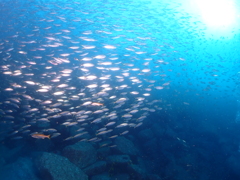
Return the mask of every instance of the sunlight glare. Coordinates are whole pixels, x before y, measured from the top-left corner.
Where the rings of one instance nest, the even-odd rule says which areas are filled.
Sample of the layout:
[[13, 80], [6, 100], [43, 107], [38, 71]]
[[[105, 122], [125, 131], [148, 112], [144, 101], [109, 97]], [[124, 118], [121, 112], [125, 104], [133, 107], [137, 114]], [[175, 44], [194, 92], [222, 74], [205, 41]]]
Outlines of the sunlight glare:
[[234, 4], [235, 3], [231, 0], [196, 0], [197, 5], [198, 7], [204, 23], [208, 26], [213, 27], [225, 27], [230, 26], [233, 24], [234, 24], [236, 16], [236, 12]]

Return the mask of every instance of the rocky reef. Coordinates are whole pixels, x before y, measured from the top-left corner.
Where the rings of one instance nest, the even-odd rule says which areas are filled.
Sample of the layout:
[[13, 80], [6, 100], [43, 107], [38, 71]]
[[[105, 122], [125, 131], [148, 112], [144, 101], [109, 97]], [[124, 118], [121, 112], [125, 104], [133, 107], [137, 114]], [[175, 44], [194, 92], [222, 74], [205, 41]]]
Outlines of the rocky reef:
[[[218, 142], [220, 138], [211, 133], [201, 133], [201, 136], [197, 136], [197, 131], [194, 139], [184, 137], [187, 132], [181, 133], [180, 128], [174, 129], [167, 126], [160, 126], [158, 122], [146, 128], [141, 128], [132, 132], [135, 133], [116, 137], [110, 140], [96, 142], [86, 141], [70, 142], [64, 145], [60, 148], [54, 148], [55, 144], [51, 139], [37, 139], [28, 144], [26, 142], [22, 144], [16, 143], [16, 147], [10, 148], [2, 144], [0, 147], [0, 175], [0, 180], [64, 180], [68, 179], [75, 180], [167, 180], [192, 180], [193, 178], [200, 179], [210, 179], [213, 177], [222, 177], [227, 176], [226, 171], [217, 171], [224, 166], [215, 164], [213, 168], [214, 162], [226, 162], [225, 168], [234, 175], [229, 177], [239, 177], [239, 153], [235, 150], [233, 145], [229, 144], [230, 140], [226, 139]], [[225, 148], [220, 149], [222, 143]], [[230, 155], [225, 157], [224, 153]], [[218, 153], [213, 153], [213, 150]]]

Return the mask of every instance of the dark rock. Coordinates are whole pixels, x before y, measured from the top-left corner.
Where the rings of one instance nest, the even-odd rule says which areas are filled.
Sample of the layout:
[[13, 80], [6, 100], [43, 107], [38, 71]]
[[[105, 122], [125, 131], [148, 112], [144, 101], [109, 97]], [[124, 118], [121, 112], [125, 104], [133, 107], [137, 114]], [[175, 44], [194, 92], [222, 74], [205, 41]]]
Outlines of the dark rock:
[[103, 147], [99, 149], [98, 148], [97, 153], [98, 159], [102, 160], [106, 158], [108, 155], [109, 157], [110, 152], [111, 152], [109, 147]]
[[125, 166], [131, 163], [131, 160], [129, 156], [127, 155], [111, 155], [113, 156], [108, 156], [106, 159], [108, 164], [110, 165], [114, 165], [118, 166], [119, 165], [123, 165]]
[[97, 158], [97, 153], [95, 149], [90, 143], [86, 142], [79, 142], [73, 145], [68, 146], [63, 149], [63, 155], [69, 159], [69, 160], [80, 168], [83, 168], [87, 166], [96, 162]]
[[153, 137], [154, 139], [154, 134], [153, 133], [150, 129], [146, 129], [144, 130], [143, 130], [138, 133], [138, 137], [141, 142], [144, 141], [145, 142], [152, 139]]
[[93, 180], [111, 180], [111, 179], [108, 174], [101, 174], [99, 175], [94, 176], [90, 179]]
[[154, 174], [148, 174], [147, 177], [148, 180], [161, 180], [161, 179], [158, 175]]
[[116, 174], [111, 177], [111, 180], [130, 180], [130, 176], [127, 174], [123, 173], [121, 174]]
[[20, 155], [22, 155], [23, 151], [23, 149], [24, 145], [18, 146], [12, 149], [8, 149], [8, 148], [2, 145], [1, 147], [0, 145], [0, 155], [3, 154], [4, 154], [4, 156], [6, 163], [11, 163], [16, 161], [16, 158], [17, 160]]
[[36, 159], [36, 163], [35, 164], [38, 168], [40, 176], [45, 180], [86, 180], [89, 178], [88, 177], [83, 171], [73, 164], [65, 157], [60, 156], [53, 153], [48, 153], [44, 152]]
[[153, 132], [155, 137], [160, 138], [161, 138], [165, 135], [166, 131], [166, 128], [161, 126], [160, 124], [156, 123], [154, 124], [153, 124], [152, 128], [151, 126], [152, 132]]
[[170, 128], [166, 128], [166, 130], [164, 136], [170, 138], [175, 139], [178, 135], [178, 133], [177, 135], [175, 131], [174, 133], [174, 130]]
[[205, 176], [205, 172], [204, 167], [202, 170], [201, 168], [201, 173], [198, 174], [202, 177], [201, 178], [196, 175], [194, 177], [186, 170], [184, 166], [179, 165], [176, 163], [176, 159], [172, 158], [172, 161], [171, 161], [165, 166], [164, 175], [170, 179], [179, 180], [183, 180], [181, 179], [187, 180], [191, 180], [195, 178], [196, 179], [209, 179], [209, 177]]
[[137, 165], [133, 164], [129, 164], [128, 167], [129, 174], [131, 174], [132, 178], [133, 179], [142, 180], [146, 179], [147, 175], [146, 170]]
[[240, 178], [240, 156], [239, 152], [237, 153], [236, 153], [232, 155], [227, 159], [227, 163], [232, 173], [233, 173]]
[[20, 158], [15, 162], [5, 166], [2, 170], [0, 174], [0, 179], [3, 180], [39, 180], [36, 175], [36, 173], [33, 167], [32, 160], [28, 158]]
[[154, 138], [148, 141], [143, 144], [143, 147], [145, 154], [154, 159], [158, 157], [159, 153], [158, 142], [156, 138]]
[[138, 154], [138, 150], [137, 149], [132, 142], [124, 137], [117, 137], [115, 140], [116, 147], [115, 148], [119, 153], [123, 154], [132, 155], [136, 155]]
[[156, 170], [158, 174], [161, 174], [164, 170], [164, 168], [163, 168], [165, 164], [161, 162], [162, 161], [156, 158], [156, 159], [147, 158], [145, 157], [143, 161], [144, 161], [144, 165], [143, 166], [141, 161], [139, 164], [139, 165], [145, 169], [146, 169], [147, 172], [156, 172]]
[[152, 168], [147, 166], [151, 164], [146, 164], [150, 161], [147, 159], [143, 159], [140, 157], [137, 158], [137, 163], [133, 163], [133, 164], [137, 164], [139, 166], [143, 169], [145, 169], [145, 171], [152, 170], [149, 168]]
[[96, 175], [102, 173], [106, 170], [106, 165], [107, 165], [106, 161], [99, 161], [89, 166], [84, 169], [83, 168], [84, 173], [85, 173], [90, 176]]

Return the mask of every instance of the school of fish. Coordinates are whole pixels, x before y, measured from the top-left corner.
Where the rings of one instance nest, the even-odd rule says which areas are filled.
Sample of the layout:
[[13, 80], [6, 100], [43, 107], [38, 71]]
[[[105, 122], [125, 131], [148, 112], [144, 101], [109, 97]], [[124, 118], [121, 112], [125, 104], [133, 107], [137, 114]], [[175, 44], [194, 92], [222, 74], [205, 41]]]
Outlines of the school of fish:
[[[105, 140], [110, 141], [118, 136], [124, 135], [133, 129], [142, 125], [151, 112], [159, 111], [163, 109], [157, 104], [162, 101], [151, 97], [152, 93], [160, 93], [169, 86], [170, 82], [164, 80], [165, 75], [158, 71], [150, 70], [154, 65], [156, 69], [161, 65], [168, 64], [157, 57], [158, 53], [148, 53], [143, 41], [150, 39], [146, 37], [138, 37], [135, 44], [132, 38], [120, 33], [124, 31], [120, 25], [103, 23], [101, 27], [91, 19], [91, 15], [87, 12], [68, 7], [61, 7], [55, 3], [55, 10], [47, 7], [35, 5], [39, 12], [43, 10], [47, 15], [42, 18], [40, 14], [34, 16], [30, 25], [26, 22], [18, 22], [21, 27], [13, 34], [4, 38], [0, 42], [1, 63], [0, 67], [1, 79], [1, 106], [0, 110], [1, 120], [1, 140], [7, 139], [16, 140], [29, 138], [46, 139], [60, 139], [64, 141], [72, 140], [97, 142]], [[73, 14], [61, 13], [65, 10], [70, 10]], [[99, 17], [99, 21], [105, 21], [103, 17]]]

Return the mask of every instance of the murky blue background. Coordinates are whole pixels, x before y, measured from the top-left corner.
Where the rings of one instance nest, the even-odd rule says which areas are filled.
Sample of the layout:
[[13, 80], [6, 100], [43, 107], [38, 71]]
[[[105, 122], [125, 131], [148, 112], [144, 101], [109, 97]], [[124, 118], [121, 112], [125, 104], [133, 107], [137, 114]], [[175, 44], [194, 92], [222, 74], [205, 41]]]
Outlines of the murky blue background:
[[[225, 23], [214, 24], [203, 19], [204, 10], [200, 11], [197, 3], [180, 0], [170, 1], [136, 0], [126, 1], [122, 0], [72, 1], [59, 1], [55, 0], [45, 1], [30, 0], [22, 1], [6, 1], [1, 0], [0, 5], [0, 42], [1, 46], [0, 61], [1, 66], [10, 65], [13, 72], [21, 65], [26, 65], [28, 61], [38, 62], [35, 66], [28, 66], [29, 72], [34, 72], [40, 77], [32, 78], [46, 85], [50, 82], [41, 77], [47, 71], [44, 67], [49, 66], [50, 54], [59, 57], [64, 53], [69, 53], [69, 63], [53, 66], [52, 72], [58, 72], [64, 69], [74, 69], [81, 64], [81, 60], [76, 60], [82, 52], [70, 48], [75, 42], [80, 41], [80, 50], [87, 53], [92, 57], [99, 55], [109, 55], [109, 50], [102, 46], [107, 45], [115, 46], [114, 53], [119, 59], [115, 62], [120, 64], [120, 71], [125, 72], [142, 80], [141, 87], [152, 87], [151, 96], [144, 102], [146, 106], [155, 110], [145, 119], [140, 127], [131, 129], [125, 137], [135, 143], [142, 153], [142, 162], [148, 167], [147, 174], [155, 174], [161, 179], [177, 180], [186, 179], [239, 179], [240, 159], [239, 149], [240, 141], [240, 115], [238, 118], [240, 94], [239, 78], [240, 46], [239, 22], [240, 7], [238, 2], [233, 2], [232, 9], [235, 13], [231, 24]], [[23, 123], [17, 118], [22, 111], [21, 107], [11, 114], [15, 117], [9, 125], [2, 114], [0, 127], [2, 148], [1, 170], [17, 161], [19, 157], [35, 157], [27, 155], [36, 152], [43, 151], [59, 154], [65, 146], [76, 143], [76, 141], [60, 143], [72, 133], [70, 132], [61, 132], [63, 137], [53, 140], [54, 148], [38, 149], [35, 140], [26, 135], [20, 135], [22, 139], [12, 139], [11, 134], [21, 126], [31, 124], [29, 119]], [[3, 102], [15, 96], [13, 92], [4, 91], [13, 83], [24, 83], [28, 79], [24, 76], [19, 79], [13, 76], [6, 76], [2, 68], [0, 77], [1, 87], [1, 109], [5, 111], [10, 109]], [[22, 92], [40, 99], [54, 99], [50, 94], [47, 98], [36, 94], [36, 89], [30, 89]], [[81, 73], [70, 74], [72, 79], [68, 85], [82, 88], [82, 83], [76, 84], [77, 78]], [[44, 47], [53, 43], [45, 37], [54, 37], [56, 42], [62, 43], [61, 47], [49, 48]], [[118, 72], [111, 71], [110, 86], [114, 87], [119, 85], [112, 77], [119, 76]], [[136, 71], [128, 71], [132, 68], [149, 69], [149, 73], [140, 75]], [[153, 132], [153, 136], [146, 140], [141, 139], [146, 129]], [[85, 41], [83, 45], [80, 38], [86, 36], [89, 31], [94, 41]], [[96, 46], [95, 50], [84, 50], [82, 45]], [[212, 14], [217, 14], [218, 3], [214, 7], [212, 13], [206, 15], [210, 19]], [[11, 159], [4, 148], [6, 147], [14, 154]], [[105, 71], [98, 70], [94, 72], [99, 78]], [[126, 77], [124, 83], [132, 87], [132, 82]], [[72, 108], [81, 105], [80, 101], [72, 103]], [[134, 86], [131, 90], [142, 91], [140, 87]], [[17, 148], [24, 143], [23, 149], [19, 152]], [[121, 97], [120, 92], [116, 91], [113, 95]], [[136, 103], [132, 98], [127, 106]], [[153, 105], [148, 103], [154, 100], [160, 100]], [[156, 90], [156, 86], [163, 86], [163, 90]], [[116, 110], [122, 115], [124, 110], [120, 108]], [[36, 126], [30, 132], [39, 131]], [[27, 52], [27, 56], [18, 52], [19, 51]], [[221, 14], [231, 14], [226, 10]], [[222, 22], [216, 17], [215, 22]], [[44, 50], [35, 50], [39, 48], [45, 48]], [[111, 104], [104, 104], [111, 108]], [[147, 179], [154, 179], [150, 175]], [[36, 105], [30, 102], [33, 108]], [[133, 63], [134, 67], [128, 66]], [[88, 127], [90, 132], [91, 123]], [[205, 5], [210, 7], [210, 3]], [[41, 142], [41, 146], [45, 145]]]

